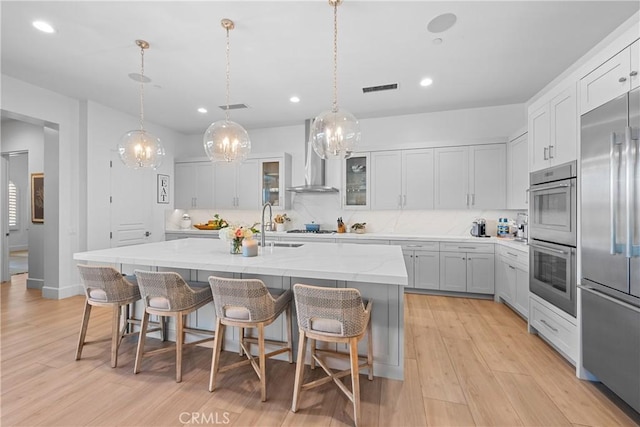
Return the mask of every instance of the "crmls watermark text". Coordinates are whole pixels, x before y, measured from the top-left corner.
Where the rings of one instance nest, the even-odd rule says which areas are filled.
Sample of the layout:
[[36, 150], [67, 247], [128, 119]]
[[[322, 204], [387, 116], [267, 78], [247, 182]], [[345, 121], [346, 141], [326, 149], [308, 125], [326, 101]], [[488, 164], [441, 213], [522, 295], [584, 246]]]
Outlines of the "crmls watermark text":
[[182, 412], [179, 416], [179, 422], [183, 424], [202, 425], [209, 425], [228, 424], [230, 423], [229, 412], [225, 412], [221, 413], [215, 412], [206, 413], [200, 412]]

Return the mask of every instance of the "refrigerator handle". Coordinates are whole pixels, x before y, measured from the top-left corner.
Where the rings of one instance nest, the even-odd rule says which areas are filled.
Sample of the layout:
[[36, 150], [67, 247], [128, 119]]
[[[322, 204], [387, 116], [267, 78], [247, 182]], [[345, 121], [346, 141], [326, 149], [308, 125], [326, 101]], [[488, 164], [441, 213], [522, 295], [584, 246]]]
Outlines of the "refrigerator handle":
[[617, 214], [616, 210], [617, 204], [616, 194], [617, 190], [617, 180], [616, 157], [616, 141], [615, 132], [612, 132], [610, 136], [610, 163], [609, 167], [610, 173], [610, 236], [610, 254], [614, 256], [617, 252], [616, 247], [616, 226]]
[[626, 233], [625, 256], [630, 259], [633, 255], [633, 235], [635, 216], [632, 209], [635, 205], [634, 200], [634, 180], [635, 154], [632, 148], [631, 127], [627, 126], [625, 130], [625, 146], [626, 168]]

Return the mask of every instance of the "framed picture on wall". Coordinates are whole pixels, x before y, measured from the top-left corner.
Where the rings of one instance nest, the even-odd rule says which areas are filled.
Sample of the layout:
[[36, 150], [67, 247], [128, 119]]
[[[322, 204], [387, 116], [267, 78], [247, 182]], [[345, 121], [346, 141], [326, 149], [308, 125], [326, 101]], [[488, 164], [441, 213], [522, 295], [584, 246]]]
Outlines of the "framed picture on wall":
[[157, 204], [169, 204], [169, 185], [170, 175], [157, 174]]
[[44, 223], [44, 173], [32, 173], [31, 176], [31, 219], [33, 223]]

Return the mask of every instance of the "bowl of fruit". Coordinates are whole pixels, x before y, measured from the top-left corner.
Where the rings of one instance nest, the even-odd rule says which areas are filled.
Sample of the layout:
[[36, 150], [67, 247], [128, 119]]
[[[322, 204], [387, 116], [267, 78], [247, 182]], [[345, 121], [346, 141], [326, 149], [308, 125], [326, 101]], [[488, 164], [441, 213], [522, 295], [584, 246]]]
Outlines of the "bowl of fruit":
[[220, 217], [219, 214], [215, 214], [213, 219], [209, 220], [207, 223], [195, 224], [193, 226], [201, 230], [217, 230], [228, 227], [228, 222]]

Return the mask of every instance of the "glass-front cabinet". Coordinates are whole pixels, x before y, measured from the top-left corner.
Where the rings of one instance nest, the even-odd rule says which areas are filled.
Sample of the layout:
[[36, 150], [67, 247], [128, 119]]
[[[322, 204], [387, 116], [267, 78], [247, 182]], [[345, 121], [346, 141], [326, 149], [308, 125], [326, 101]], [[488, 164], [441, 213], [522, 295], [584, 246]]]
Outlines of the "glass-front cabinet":
[[289, 209], [291, 197], [290, 193], [286, 192], [286, 187], [291, 185], [291, 157], [287, 152], [282, 155], [272, 158], [264, 158], [260, 159], [261, 177], [261, 200], [262, 204], [269, 202], [274, 208], [283, 209]]
[[370, 160], [369, 153], [354, 153], [352, 156], [344, 161], [343, 186], [342, 185], [343, 195], [343, 207], [350, 209], [370, 209]]

